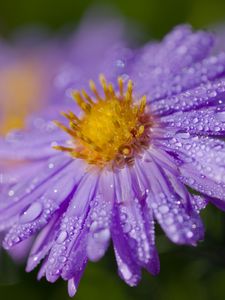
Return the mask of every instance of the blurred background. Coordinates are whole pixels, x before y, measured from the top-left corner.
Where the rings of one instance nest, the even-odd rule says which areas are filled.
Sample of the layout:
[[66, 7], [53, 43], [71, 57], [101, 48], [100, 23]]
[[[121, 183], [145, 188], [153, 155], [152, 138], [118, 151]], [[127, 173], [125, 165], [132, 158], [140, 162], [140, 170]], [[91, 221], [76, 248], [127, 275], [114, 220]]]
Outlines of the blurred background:
[[[130, 300], [134, 299], [147, 300], [174, 300], [199, 299], [210, 300], [215, 299], [219, 300], [225, 299], [225, 215], [210, 205], [202, 214], [206, 227], [206, 239], [196, 248], [182, 247], [176, 246], [169, 242], [162, 232], [157, 227], [157, 244], [161, 260], [161, 274], [155, 278], [144, 272], [141, 284], [135, 288], [128, 287], [118, 278], [112, 248], [104, 259], [98, 263], [89, 263], [80, 285], [76, 299], [81, 300], [104, 300]], [[7, 54], [0, 58], [0, 62], [4, 66], [8, 53], [5, 44], [11, 43], [29, 28], [39, 28], [38, 32], [53, 38], [59, 35], [67, 34], [75, 30], [85, 13], [93, 6], [102, 4], [106, 5], [126, 21], [133, 25], [129, 36], [141, 43], [151, 39], [160, 38], [178, 23], [190, 23], [196, 28], [212, 28], [221, 27], [225, 21], [225, 0], [219, 0], [145, 0], [131, 1], [111, 0], [107, 1], [71, 0], [60, 1], [56, 0], [0, 0], [0, 39], [4, 40], [4, 46], [0, 45]], [[5, 300], [12, 300], [17, 298], [37, 300], [44, 299], [53, 300], [69, 299], [66, 284], [62, 280], [54, 284], [48, 283], [44, 280], [37, 282], [36, 278], [37, 272], [26, 274], [24, 270], [24, 264], [16, 264], [10, 256], [2, 251], [0, 255], [0, 299]], [[16, 87], [18, 78], [25, 78], [23, 82], [18, 83], [19, 88], [7, 97], [15, 97], [22, 84], [26, 87], [27, 78], [30, 78], [34, 67], [36, 68], [36, 60], [32, 57], [31, 61], [26, 62], [26, 68], [16, 61], [16, 73], [13, 68], [13, 80], [10, 71], [5, 72], [4, 67], [0, 72], [0, 85], [2, 75], [4, 79], [2, 85], [9, 86], [13, 83]], [[23, 96], [23, 104], [18, 107], [25, 107], [20, 114], [21, 118], [25, 117], [27, 110], [35, 110], [37, 105], [35, 101], [39, 95], [39, 91], [34, 91], [36, 86], [44, 84], [39, 80], [46, 74], [44, 68], [39, 69], [41, 76], [33, 78], [33, 89]], [[1, 127], [0, 134], [5, 134], [10, 128], [21, 127], [21, 119], [17, 120], [17, 107], [10, 113], [10, 122]], [[33, 103], [28, 105], [26, 101], [31, 95], [35, 95]], [[0, 113], [8, 110], [7, 105], [0, 104]], [[19, 52], [10, 45], [10, 51], [16, 56]], [[32, 86], [29, 80], [29, 87]]]

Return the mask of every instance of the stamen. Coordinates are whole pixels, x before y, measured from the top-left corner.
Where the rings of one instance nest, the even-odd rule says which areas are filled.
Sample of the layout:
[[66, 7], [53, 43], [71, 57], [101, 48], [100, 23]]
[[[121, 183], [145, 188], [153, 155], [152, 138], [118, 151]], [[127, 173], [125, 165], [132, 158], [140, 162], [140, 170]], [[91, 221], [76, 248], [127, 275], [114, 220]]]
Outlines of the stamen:
[[143, 96], [140, 101], [140, 105], [139, 109], [140, 113], [143, 113], [145, 109], [147, 100], [147, 97], [145, 96]]
[[68, 147], [60, 146], [53, 146], [53, 149], [63, 151], [73, 152], [73, 149]]
[[107, 95], [108, 89], [106, 80], [104, 75], [102, 74], [100, 74], [99, 79], [100, 82], [105, 94], [106, 97]]
[[79, 92], [75, 91], [72, 95], [74, 99], [83, 111], [87, 113], [88, 112], [90, 112], [91, 108], [90, 104], [86, 103]]
[[60, 122], [56, 120], [52, 122], [56, 123], [54, 124], [60, 128], [64, 131], [68, 133], [69, 135], [74, 136], [74, 131], [68, 128]]
[[110, 84], [108, 85], [109, 97], [111, 96], [112, 98], [115, 97], [115, 92], [112, 84]]
[[79, 118], [71, 111], [62, 114], [69, 120], [69, 128], [59, 122], [55, 122], [58, 126], [72, 137], [72, 147], [55, 146], [54, 149], [68, 152], [75, 158], [84, 159], [88, 164], [98, 166], [99, 168], [108, 167], [113, 169], [116, 167], [121, 168], [126, 164], [130, 166], [134, 163], [135, 155], [141, 153], [149, 144], [150, 139], [149, 134], [149, 130], [152, 124], [151, 116], [145, 112], [146, 104], [146, 98], [144, 95], [135, 105], [133, 97], [133, 84], [131, 80], [128, 80], [127, 89], [124, 93], [124, 83], [121, 77], [118, 78], [118, 87], [119, 93], [117, 94], [112, 84], [107, 82], [104, 75], [100, 75], [99, 80], [105, 96], [101, 98], [93, 81], [90, 81], [90, 87], [96, 98], [92, 99], [83, 89], [81, 93], [76, 91], [72, 95], [85, 114]]
[[102, 100], [98, 92], [95, 84], [93, 80], [90, 80], [89, 83], [90, 88], [94, 94], [96, 96], [97, 100]]
[[129, 103], [132, 102], [133, 85], [132, 81], [130, 80], [129, 79], [127, 86], [127, 91], [125, 97], [128, 103], [129, 101]]
[[94, 104], [93, 100], [91, 98], [86, 92], [83, 88], [81, 92], [83, 97], [92, 105]]
[[122, 77], [118, 77], [118, 84], [119, 88], [120, 96], [123, 96], [123, 92], [124, 86], [123, 85], [123, 81]]

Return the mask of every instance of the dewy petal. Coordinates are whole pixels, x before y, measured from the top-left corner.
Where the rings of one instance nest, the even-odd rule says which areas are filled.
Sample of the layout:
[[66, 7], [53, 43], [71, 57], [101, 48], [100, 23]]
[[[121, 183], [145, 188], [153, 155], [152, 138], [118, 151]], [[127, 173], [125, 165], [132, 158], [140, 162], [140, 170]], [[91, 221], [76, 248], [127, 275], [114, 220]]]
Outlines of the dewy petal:
[[[138, 51], [131, 64], [131, 68], [129, 72], [131, 78], [134, 82], [139, 94], [146, 94], [149, 102], [168, 96], [179, 93], [186, 89], [194, 86], [193, 75], [193, 65], [196, 64], [195, 68], [198, 70], [199, 66], [197, 63], [207, 56], [212, 46], [213, 42], [212, 34], [200, 31], [192, 34], [189, 26], [181, 26], [176, 28], [159, 44], [150, 44]], [[207, 76], [206, 67], [202, 65], [202, 76], [204, 71], [204, 75]], [[196, 84], [200, 83], [201, 78], [199, 75]], [[219, 74], [225, 70], [219, 71], [217, 67], [217, 73]], [[185, 77], [192, 79], [185, 82]], [[187, 69], [190, 65], [190, 70]], [[187, 76], [189, 74], [192, 76]]]
[[77, 272], [76, 276], [75, 276], [72, 278], [68, 280], [68, 293], [70, 297], [74, 297], [77, 291], [77, 290], [79, 283], [84, 271], [84, 268], [83, 268], [79, 271], [81, 272]]
[[[137, 263], [148, 270], [154, 274], [157, 273], [158, 267], [154, 265], [158, 263], [157, 258], [157, 253], [155, 247], [154, 240], [154, 226], [149, 219], [148, 227], [145, 221], [143, 211], [146, 205], [145, 200], [146, 196], [142, 194], [142, 198], [138, 198], [139, 194], [134, 192], [132, 185], [132, 178], [130, 172], [128, 168], [123, 168], [115, 177], [116, 200], [117, 202], [119, 217], [123, 234], [129, 246], [134, 259]], [[150, 228], [150, 232], [146, 232], [148, 228], [153, 226], [153, 228]]]
[[29, 253], [30, 250], [33, 242], [33, 237], [31, 237], [18, 244], [14, 247], [9, 250], [9, 253], [13, 260], [19, 263], [24, 262]]
[[68, 279], [72, 278], [86, 262], [86, 255], [87, 233], [84, 228], [86, 220], [90, 207], [90, 203], [93, 199], [98, 178], [96, 174], [89, 173], [85, 175], [81, 181], [66, 211], [62, 220], [58, 237], [51, 250], [49, 255], [46, 273], [46, 276], [49, 281], [54, 281], [62, 272], [62, 277]]
[[46, 273], [47, 263], [47, 258], [45, 258], [38, 273], [37, 278], [39, 280], [40, 280], [44, 277]]
[[98, 187], [96, 191], [96, 195], [94, 200], [91, 205], [89, 216], [90, 220], [88, 222], [89, 234], [88, 232], [87, 251], [87, 255], [90, 260], [95, 261], [99, 260], [105, 253], [108, 247], [111, 235], [110, 230], [112, 219], [112, 214], [114, 198], [114, 185], [113, 176], [112, 172], [105, 171], [100, 175]]
[[[152, 147], [151, 150], [151, 155], [153, 156], [157, 163], [163, 166], [163, 169], [167, 177], [171, 177], [171, 173], [175, 178], [180, 178], [180, 172], [178, 167], [176, 164], [174, 159], [168, 154], [166, 152], [156, 148]], [[208, 202], [208, 200], [198, 195], [193, 195], [189, 193], [183, 184], [180, 180], [174, 180], [170, 183], [172, 183], [173, 187], [176, 192], [181, 198], [186, 199], [190, 202], [194, 210], [198, 213], [203, 209], [204, 209]]]
[[[175, 95], [188, 89], [193, 88], [201, 84], [220, 77], [225, 74], [225, 53], [221, 53], [216, 56], [211, 56], [206, 58], [202, 61], [194, 64], [187, 68], [185, 68], [178, 74], [172, 78], [166, 85], [164, 84], [163, 88], [160, 90], [160, 86], [156, 86], [160, 92], [161, 96], [160, 98], [167, 96]], [[157, 96], [156, 99], [157, 101]]]
[[4, 223], [6, 220], [23, 212], [28, 206], [30, 204], [45, 193], [47, 188], [59, 177], [59, 178], [63, 175], [59, 173], [68, 166], [73, 160], [63, 155], [59, 155], [56, 160], [56, 158], [47, 160], [41, 170], [39, 169], [38, 175], [35, 175], [31, 180], [29, 177], [16, 184], [10, 188], [7, 195], [2, 194], [0, 197], [1, 204], [0, 207], [0, 223], [2, 228], [4, 228]]
[[220, 106], [219, 108], [215, 106], [216, 107], [211, 107], [192, 111], [184, 112], [178, 112], [161, 118], [161, 120], [167, 128], [171, 127], [176, 130], [179, 131], [179, 130], [187, 132], [194, 134], [220, 136], [225, 136], [225, 106]]
[[183, 197], [175, 190], [176, 184], [179, 179], [171, 173], [168, 177], [163, 170], [163, 163], [156, 163], [152, 155], [148, 154], [143, 161], [143, 169], [145, 172], [146, 180], [148, 180], [149, 188], [148, 201], [154, 212], [155, 217], [169, 238], [175, 243], [196, 245], [197, 241], [203, 238], [204, 231], [202, 223], [198, 215], [193, 208], [190, 200], [187, 196]]
[[131, 175], [133, 186], [134, 191], [137, 196], [138, 194], [138, 199], [141, 199], [142, 213], [146, 234], [148, 238], [148, 242], [150, 247], [150, 254], [151, 258], [146, 266], [147, 270], [153, 275], [157, 275], [159, 273], [160, 269], [160, 263], [158, 254], [155, 243], [155, 222], [152, 208], [150, 206], [147, 200], [148, 186], [148, 184], [146, 187], [146, 181], [144, 180], [144, 176], [139, 165], [139, 159], [136, 159], [134, 167], [131, 170]]
[[[35, 201], [29, 206], [26, 209], [20, 216], [17, 223], [11, 228], [9, 232], [6, 236], [3, 243], [4, 247], [7, 249], [11, 247], [15, 244], [27, 238], [35, 233], [44, 227], [56, 211], [60, 208], [63, 212], [61, 205], [65, 206], [70, 199], [71, 195], [76, 187], [83, 174], [81, 166], [78, 161], [74, 161], [71, 165], [63, 170], [57, 178], [53, 181], [51, 186]], [[72, 175], [73, 170], [77, 167], [80, 168], [79, 172]]]
[[197, 213], [198, 213], [206, 207], [206, 206], [209, 202], [209, 201], [208, 197], [204, 197], [204, 199], [202, 196], [196, 195], [191, 195], [191, 200], [190, 198], [193, 207]]
[[212, 106], [223, 107], [225, 103], [225, 79], [219, 79], [214, 81], [203, 84], [195, 88], [179, 94], [179, 95], [168, 98], [163, 99], [158, 101], [159, 102], [152, 103], [151, 108], [155, 115], [162, 116], [181, 111], [186, 111], [198, 109]]
[[202, 174], [195, 170], [192, 164], [184, 164], [180, 169], [181, 173], [180, 180], [185, 184], [199, 192], [206, 195], [210, 197], [209, 200], [215, 198], [215, 200], [211, 202], [216, 203], [216, 199], [221, 200], [218, 202], [223, 203], [225, 203], [225, 188], [224, 184], [218, 183], [214, 180]]
[[54, 214], [49, 222], [42, 230], [36, 238], [29, 255], [27, 263], [26, 270], [28, 272], [32, 271], [40, 262], [47, 254], [51, 248], [54, 241], [58, 232], [59, 226], [59, 224], [61, 220], [60, 216], [61, 212], [59, 210], [55, 215]]
[[115, 203], [114, 208], [114, 216], [112, 230], [112, 237], [114, 250], [117, 263], [118, 267], [118, 271], [120, 276], [128, 285], [132, 286], [136, 286], [140, 280], [141, 278], [141, 268], [135, 260], [133, 256], [132, 255], [131, 250], [124, 235], [117, 205]]
[[[29, 135], [29, 142], [25, 142], [23, 139], [23, 134], [19, 132], [14, 132], [9, 135], [7, 139], [0, 139], [0, 155], [2, 159], [7, 160], [32, 160], [43, 159], [57, 155], [57, 152], [52, 148], [60, 143], [64, 143], [66, 139], [66, 135], [62, 134], [62, 130], [58, 130], [54, 137], [53, 135], [45, 141], [42, 135], [35, 134], [33, 137]], [[36, 143], [34, 141], [40, 141]]]
[[[44, 113], [34, 114], [27, 122], [27, 126], [26, 131], [12, 131], [5, 137], [0, 137], [0, 154], [2, 159], [10, 159], [14, 160], [29, 159], [39, 159], [51, 156], [58, 153], [51, 147], [57, 144], [57, 142], [64, 142], [68, 139], [67, 135], [54, 124], [53, 120], [63, 121], [64, 119], [60, 112], [64, 109], [66, 105], [62, 106], [49, 107], [45, 109]], [[71, 104], [67, 109], [78, 109], [75, 105], [71, 106]]]
[[208, 137], [192, 137], [187, 135], [185, 136], [181, 134], [176, 134], [174, 137], [168, 140], [164, 140], [163, 143], [167, 147], [167, 151], [174, 154], [178, 160], [180, 172], [181, 172], [181, 180], [186, 184], [198, 191], [213, 198], [217, 198], [225, 202], [225, 143], [221, 140]]

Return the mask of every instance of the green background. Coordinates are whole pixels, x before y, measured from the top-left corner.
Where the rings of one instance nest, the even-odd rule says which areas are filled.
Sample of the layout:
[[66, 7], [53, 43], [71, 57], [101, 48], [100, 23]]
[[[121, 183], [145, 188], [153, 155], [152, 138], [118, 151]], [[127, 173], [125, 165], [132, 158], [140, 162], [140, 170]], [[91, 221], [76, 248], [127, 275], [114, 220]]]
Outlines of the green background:
[[[76, 299], [81, 300], [106, 300], [130, 300], [134, 299], [147, 300], [192, 300], [199, 299], [215, 300], [225, 299], [225, 216], [218, 210], [210, 206], [202, 213], [206, 229], [206, 239], [196, 248], [176, 246], [169, 242], [162, 232], [157, 227], [157, 245], [160, 253], [161, 263], [161, 274], [155, 278], [144, 272], [141, 284], [136, 288], [131, 288], [127, 286], [119, 279], [112, 250], [110, 250], [104, 259], [97, 264], [89, 263], [80, 285]], [[225, 21], [225, 0], [219, 0], [179, 0], [170, 1], [156, 0], [121, 1], [117, 0], [106, 1], [68, 0], [61, 1], [53, 0], [22, 0], [8, 1], [0, 0], [0, 34], [6, 37], [12, 36], [15, 31], [27, 25], [40, 25], [49, 28], [50, 32], [59, 32], [63, 28], [77, 25], [85, 12], [89, 7], [96, 3], [111, 4], [124, 17], [138, 26], [140, 31], [144, 33], [145, 39], [152, 37], [157, 38], [161, 37], [175, 25], [181, 23], [190, 23], [196, 28], [207, 28], [218, 23]], [[69, 299], [66, 288], [66, 283], [61, 280], [54, 284], [49, 284], [44, 280], [36, 282], [36, 272], [29, 274], [24, 273], [24, 266], [16, 266], [4, 252], [0, 259], [0, 300], [22, 299], [37, 300], [43, 299], [54, 300]]]
[[111, 5], [119, 11], [123, 16], [136, 22], [147, 33], [154, 37], [160, 37], [177, 24], [182, 23], [190, 23], [195, 27], [205, 27], [216, 22], [223, 22], [225, 19], [225, 0], [172, 0], [138, 0], [134, 1], [130, 0], [107, 0], [103, 1], [85, 0], [66, 0], [62, 1], [56, 0], [0, 0], [0, 32], [4, 34], [10, 34], [16, 28], [30, 24], [38, 24], [45, 25], [54, 30], [58, 30], [66, 24], [77, 24], [85, 11], [92, 5], [98, 4]]

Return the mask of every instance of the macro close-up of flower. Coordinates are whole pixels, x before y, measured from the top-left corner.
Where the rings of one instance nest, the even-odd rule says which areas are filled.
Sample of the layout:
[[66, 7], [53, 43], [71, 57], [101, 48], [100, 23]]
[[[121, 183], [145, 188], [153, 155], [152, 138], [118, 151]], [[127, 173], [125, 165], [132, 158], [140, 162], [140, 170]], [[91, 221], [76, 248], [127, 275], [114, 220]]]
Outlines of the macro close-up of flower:
[[0, 280], [0, 295], [5, 300], [12, 300], [18, 295], [24, 298], [58, 300], [67, 297], [75, 297], [79, 300], [104, 299], [107, 292], [108, 300], [147, 299], [157, 300], [224, 299], [225, 263], [224, 259], [225, 243], [225, 61], [223, 14], [220, 18], [207, 0], [203, 11], [200, 1], [185, 0], [183, 5], [161, 7], [154, 0], [142, 2], [144, 8], [116, 3], [108, 6], [98, 3], [69, 4], [65, 7], [54, 4], [55, 17], [51, 13], [53, 3], [46, 3], [44, 13], [42, 4], [35, 2], [33, 11], [23, 0], [17, 8], [23, 11], [21, 19], [6, 6], [2, 5], [0, 36]]
[[[225, 54], [210, 55], [214, 40], [213, 35], [204, 31], [193, 32], [189, 26], [184, 25], [176, 28], [160, 42], [150, 43], [137, 50], [120, 47], [109, 53], [102, 60], [102, 67], [87, 87], [88, 80], [70, 83], [66, 90], [71, 93], [71, 102], [65, 100], [64, 105], [51, 107], [42, 115], [31, 118], [27, 131], [12, 133], [0, 141], [0, 158], [6, 160], [26, 160], [26, 174], [15, 184], [3, 189], [0, 196], [0, 230], [9, 229], [3, 241], [4, 248], [8, 249], [33, 235], [38, 233], [27, 262], [27, 271], [32, 271], [44, 258], [37, 278], [45, 277], [52, 283], [60, 277], [68, 281], [68, 290], [71, 297], [75, 294], [88, 260], [97, 261], [104, 255], [111, 238], [120, 276], [130, 286], [137, 285], [141, 277], [141, 269], [144, 268], [154, 275], [159, 273], [159, 260], [155, 243], [155, 222], [159, 223], [164, 232], [172, 242], [179, 244], [195, 245], [204, 238], [204, 227], [198, 212], [210, 201], [223, 210], [225, 183], [224, 161], [225, 155], [223, 142], [225, 123], [224, 97], [225, 85]], [[191, 194], [189, 188], [197, 192]]]

